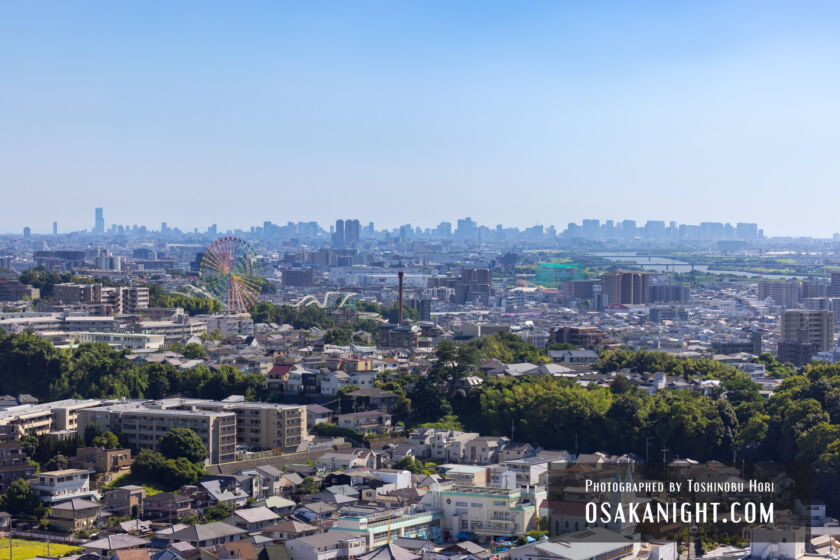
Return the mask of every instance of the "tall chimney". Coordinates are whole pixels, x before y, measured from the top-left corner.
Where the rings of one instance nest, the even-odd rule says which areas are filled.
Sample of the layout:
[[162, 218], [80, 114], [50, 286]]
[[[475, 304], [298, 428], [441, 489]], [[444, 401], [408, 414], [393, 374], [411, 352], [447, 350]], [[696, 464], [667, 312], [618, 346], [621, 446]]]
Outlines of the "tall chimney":
[[404, 271], [398, 271], [399, 289], [399, 306], [398, 323], [401, 323], [403, 320], [403, 283]]

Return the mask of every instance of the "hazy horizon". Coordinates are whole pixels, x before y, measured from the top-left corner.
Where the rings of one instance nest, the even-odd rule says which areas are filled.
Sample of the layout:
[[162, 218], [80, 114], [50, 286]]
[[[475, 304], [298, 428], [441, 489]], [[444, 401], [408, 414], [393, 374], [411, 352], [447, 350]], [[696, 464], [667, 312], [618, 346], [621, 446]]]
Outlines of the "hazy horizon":
[[60, 232], [92, 228], [94, 207], [105, 207], [105, 222], [203, 229], [214, 222], [224, 230], [270, 222], [317, 221], [327, 226], [341, 217], [389, 228], [408, 223], [425, 227], [469, 216], [485, 226], [565, 225], [586, 218], [678, 221], [755, 222], [769, 235], [830, 237], [837, 230], [830, 197], [840, 170], [835, 148], [840, 131], [838, 58], [840, 54], [840, 4], [830, 2], [532, 3], [410, 3], [31, 2], [0, 4], [0, 121], [2, 203], [0, 231], [48, 233], [57, 220]]

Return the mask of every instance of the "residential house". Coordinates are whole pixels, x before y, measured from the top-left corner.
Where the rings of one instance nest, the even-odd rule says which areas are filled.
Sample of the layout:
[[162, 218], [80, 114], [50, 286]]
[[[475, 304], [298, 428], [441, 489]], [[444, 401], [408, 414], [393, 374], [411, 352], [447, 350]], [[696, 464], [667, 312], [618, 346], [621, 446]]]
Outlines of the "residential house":
[[213, 522], [205, 524], [197, 524], [172, 533], [165, 537], [171, 544], [180, 541], [189, 543], [197, 548], [205, 548], [225, 543], [238, 541], [248, 532], [242, 529], [223, 522]]
[[399, 545], [389, 542], [376, 549], [369, 552], [358, 557], [358, 560], [420, 560], [422, 556]]
[[96, 554], [101, 557], [110, 557], [118, 551], [135, 549], [148, 547], [150, 543], [148, 540], [130, 535], [126, 534], [114, 534], [84, 543], [81, 545], [86, 553], [91, 553]]
[[319, 458], [317, 464], [318, 468], [323, 470], [332, 471], [351, 468], [364, 465], [364, 460], [351, 452], [330, 452], [323, 455]]
[[391, 424], [392, 416], [388, 413], [377, 411], [365, 411], [339, 415], [337, 417], [339, 427], [352, 429], [362, 434], [390, 432], [392, 428]]
[[351, 376], [342, 370], [331, 372], [321, 377], [320, 390], [321, 394], [326, 395], [336, 395], [341, 388], [351, 385]]
[[489, 466], [455, 464], [445, 464], [439, 466], [439, 470], [443, 473], [446, 479], [459, 486], [481, 487], [485, 487], [489, 486]]
[[51, 528], [61, 532], [68, 533], [95, 528], [101, 507], [99, 504], [86, 500], [78, 498], [69, 500], [54, 504], [50, 506], [48, 521]]
[[310, 432], [314, 425], [321, 423], [331, 423], [333, 420], [334, 412], [330, 409], [318, 404], [311, 404], [306, 405], [307, 415], [307, 427]]
[[63, 469], [65, 470], [50, 471], [38, 473], [29, 481], [31, 487], [42, 502], [53, 503], [78, 498], [88, 499], [96, 497], [96, 492], [91, 490], [89, 484], [89, 471], [80, 469]]
[[199, 482], [198, 487], [206, 493], [208, 505], [224, 504], [222, 505], [241, 507], [245, 505], [248, 498], [252, 495], [253, 479], [246, 477], [228, 476], [216, 475], [212, 477], [207, 477]]
[[252, 504], [254, 507], [263, 506], [267, 508], [279, 516], [284, 516], [292, 512], [297, 503], [292, 500], [281, 496], [269, 496], [264, 499], [257, 501]]
[[143, 516], [147, 519], [178, 519], [189, 514], [192, 508], [192, 501], [189, 497], [173, 493], [163, 492], [156, 494], [144, 497], [142, 503]]
[[0, 493], [5, 492], [13, 481], [19, 479], [29, 479], [35, 472], [35, 467], [29, 463], [28, 458], [22, 446], [17, 442], [8, 442], [6, 443], [0, 443]]
[[488, 465], [496, 463], [498, 460], [500, 450], [510, 441], [505, 437], [486, 436], [472, 439], [466, 442], [464, 453], [463, 461], [467, 463], [482, 465]]
[[250, 532], [258, 531], [276, 522], [280, 517], [272, 511], [266, 507], [262, 506], [235, 510], [227, 521], [230, 524]]
[[128, 486], [118, 487], [104, 493], [105, 508], [114, 515], [135, 517], [143, 515], [143, 501], [146, 495], [145, 490], [142, 486], [134, 485], [126, 485]]
[[236, 542], [229, 542], [217, 545], [203, 550], [202, 558], [207, 552], [213, 555], [220, 560], [257, 560], [257, 553], [254, 542], [241, 540]]
[[69, 459], [69, 466], [73, 468], [85, 469], [98, 473], [117, 473], [129, 470], [132, 462], [131, 450], [126, 448], [116, 449], [109, 449], [97, 447], [83, 447], [77, 449], [76, 456]]
[[435, 430], [431, 440], [431, 458], [438, 462], [463, 462], [467, 443], [473, 439], [479, 437], [479, 433], [471, 433], [449, 430]]
[[398, 394], [383, 390], [377, 387], [371, 388], [364, 388], [351, 391], [348, 396], [358, 399], [366, 399], [368, 404], [368, 409], [373, 409], [387, 411], [392, 409], [396, 404], [400, 398]]
[[341, 534], [337, 532], [329, 532], [297, 538], [286, 542], [286, 547], [292, 560], [341, 560], [356, 557], [364, 553], [367, 549], [364, 538], [350, 534]]
[[314, 534], [319, 531], [319, 527], [304, 522], [291, 519], [283, 519], [274, 524], [263, 528], [260, 533], [276, 541], [282, 542]]
[[498, 458], [499, 462], [535, 456], [538, 452], [538, 448], [529, 443], [513, 442], [509, 442], [499, 450]]

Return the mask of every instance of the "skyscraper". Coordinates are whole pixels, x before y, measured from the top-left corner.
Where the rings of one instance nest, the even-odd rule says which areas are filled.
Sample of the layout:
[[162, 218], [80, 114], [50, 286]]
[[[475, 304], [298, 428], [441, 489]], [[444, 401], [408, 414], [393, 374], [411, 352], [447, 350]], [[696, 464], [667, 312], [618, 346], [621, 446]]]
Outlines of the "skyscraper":
[[358, 243], [360, 238], [361, 229], [359, 220], [355, 219], [349, 219], [345, 221], [344, 235], [346, 246], [351, 247]]
[[28, 227], [24, 227], [23, 231], [23, 235], [25, 240], [29, 240], [31, 237], [31, 228], [27, 226]]
[[105, 224], [103, 212], [103, 208], [95, 208], [95, 222], [94, 233], [99, 234], [105, 234]]
[[53, 235], [57, 235], [58, 233], [58, 226], [57, 222], [54, 221], [53, 224]]
[[340, 219], [336, 220], [335, 229], [333, 236], [333, 246], [337, 248], [343, 248], [345, 245], [345, 225], [344, 220]]

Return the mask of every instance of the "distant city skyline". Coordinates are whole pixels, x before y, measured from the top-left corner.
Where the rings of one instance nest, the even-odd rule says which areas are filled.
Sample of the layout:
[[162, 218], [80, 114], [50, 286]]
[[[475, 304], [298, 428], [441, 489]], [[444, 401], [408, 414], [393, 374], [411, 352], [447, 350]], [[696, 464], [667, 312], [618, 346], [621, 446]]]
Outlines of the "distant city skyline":
[[0, 48], [6, 55], [0, 69], [0, 150], [4, 155], [0, 231], [41, 233], [91, 228], [90, 207], [105, 207], [107, 223], [203, 227], [215, 222], [224, 230], [251, 224], [314, 220], [324, 224], [349, 215], [390, 228], [406, 223], [430, 225], [468, 215], [483, 224], [564, 226], [582, 218], [760, 223], [768, 235], [831, 237], [837, 229], [833, 200], [840, 164], [836, 154], [839, 126], [840, 3], [832, 2], [770, 2], [428, 3], [142, 3], [48, 2], [5, 3], [0, 10]]
[[[270, 237], [272, 231], [293, 224], [315, 224], [325, 232], [331, 235], [334, 246], [340, 247], [349, 246], [359, 241], [361, 233], [396, 231], [409, 226], [413, 232], [419, 229], [430, 233], [434, 236], [461, 234], [474, 235], [480, 228], [494, 231], [500, 229], [514, 229], [526, 233], [533, 228], [542, 228], [544, 234], [556, 234], [591, 239], [627, 238], [637, 235], [651, 239], [662, 239], [684, 235], [688, 238], [757, 240], [767, 235], [758, 223], [750, 222], [735, 222], [704, 221], [697, 224], [683, 224], [673, 220], [647, 220], [642, 222], [630, 219], [621, 220], [589, 218], [568, 223], [564, 226], [556, 224], [535, 224], [528, 226], [501, 224], [484, 224], [466, 215], [450, 222], [446, 220], [431, 224], [402, 224], [398, 226], [378, 226], [371, 220], [362, 222], [357, 218], [339, 218], [332, 222], [322, 223], [312, 220], [280, 223], [266, 220], [259, 224], [248, 224], [230, 228], [220, 228], [216, 222], [203, 227], [188, 228], [162, 221], [157, 228], [146, 224], [107, 223], [103, 207], [96, 207], [94, 211], [93, 227], [72, 231], [58, 232], [58, 222], [52, 222], [52, 235], [81, 232], [96, 235], [108, 235], [115, 231], [139, 229], [166, 234], [178, 231], [188, 235], [194, 233], [215, 235], [238, 231], [248, 232], [259, 231]], [[22, 234], [28, 239], [33, 230], [26, 225]]]

